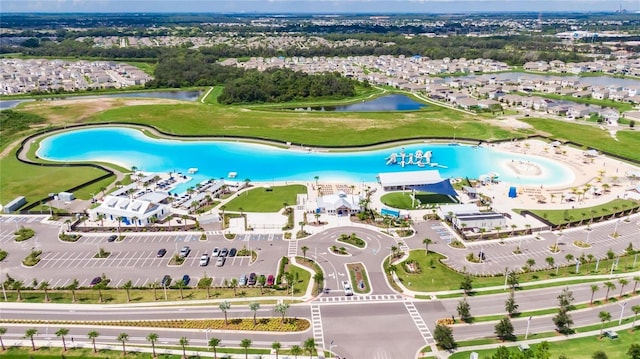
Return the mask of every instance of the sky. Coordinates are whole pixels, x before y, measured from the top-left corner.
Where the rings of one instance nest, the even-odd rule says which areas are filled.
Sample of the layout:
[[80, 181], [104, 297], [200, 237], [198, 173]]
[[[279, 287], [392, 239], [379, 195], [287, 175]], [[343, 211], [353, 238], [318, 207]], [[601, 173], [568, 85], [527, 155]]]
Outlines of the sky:
[[206, 12], [229, 13], [380, 13], [457, 13], [504, 11], [549, 12], [567, 12], [616, 11], [621, 7], [631, 12], [640, 11], [640, 0], [0, 0], [0, 12], [151, 12]]

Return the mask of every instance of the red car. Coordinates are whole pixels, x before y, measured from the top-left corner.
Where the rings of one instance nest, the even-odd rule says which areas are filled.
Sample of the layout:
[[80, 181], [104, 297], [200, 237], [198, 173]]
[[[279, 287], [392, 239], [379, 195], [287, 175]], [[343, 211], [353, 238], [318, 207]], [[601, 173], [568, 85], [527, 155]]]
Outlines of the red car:
[[274, 277], [273, 275], [269, 275], [266, 282], [266, 286], [273, 286], [274, 284]]

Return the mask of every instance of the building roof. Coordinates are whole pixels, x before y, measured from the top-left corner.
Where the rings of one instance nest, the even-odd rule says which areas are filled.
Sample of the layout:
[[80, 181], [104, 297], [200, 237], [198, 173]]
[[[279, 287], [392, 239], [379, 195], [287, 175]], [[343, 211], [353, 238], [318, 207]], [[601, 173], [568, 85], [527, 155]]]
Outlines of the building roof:
[[454, 215], [458, 216], [462, 214], [470, 214], [477, 213], [479, 210], [477, 205], [473, 203], [469, 204], [458, 204], [440, 205], [440, 211], [444, 214], [448, 214], [450, 211]]
[[379, 173], [377, 177], [379, 182], [383, 187], [398, 186], [411, 186], [436, 183], [443, 181], [438, 170], [422, 170], [424, 171], [396, 172]]
[[318, 208], [323, 208], [328, 211], [336, 210], [341, 208], [345, 208], [351, 210], [360, 210], [360, 203], [361, 199], [360, 195], [346, 194], [343, 192], [339, 192], [338, 194], [334, 194], [323, 196], [318, 198], [316, 202]]
[[100, 213], [117, 217], [122, 217], [129, 218], [136, 217], [142, 220], [150, 217], [161, 209], [166, 207], [164, 205], [160, 205], [147, 201], [136, 199], [132, 199], [107, 195], [99, 207], [95, 208], [94, 211]]

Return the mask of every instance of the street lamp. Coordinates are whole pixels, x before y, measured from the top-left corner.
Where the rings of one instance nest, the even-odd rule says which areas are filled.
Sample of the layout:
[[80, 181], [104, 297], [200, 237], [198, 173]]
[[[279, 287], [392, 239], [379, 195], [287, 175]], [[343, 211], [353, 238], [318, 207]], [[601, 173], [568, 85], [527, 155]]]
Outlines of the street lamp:
[[617, 237], [618, 236], [617, 229], [620, 222], [620, 220], [617, 220], [614, 227], [613, 237]]
[[620, 318], [619, 316], [619, 321], [618, 325], [621, 325], [621, 321], [622, 323], [624, 309], [627, 303], [628, 302], [625, 302], [621, 304], [620, 303], [616, 303], [621, 307]]

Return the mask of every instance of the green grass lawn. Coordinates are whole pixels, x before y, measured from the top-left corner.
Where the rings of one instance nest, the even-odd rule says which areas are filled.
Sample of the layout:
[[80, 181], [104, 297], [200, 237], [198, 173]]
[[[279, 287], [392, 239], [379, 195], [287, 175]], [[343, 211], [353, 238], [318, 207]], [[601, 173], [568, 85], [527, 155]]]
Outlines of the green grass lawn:
[[[633, 200], [615, 199], [615, 200], [596, 206], [562, 210], [530, 210], [534, 213], [556, 225], [558, 225], [570, 222], [579, 221], [583, 218], [586, 224], [592, 217], [596, 220], [603, 216], [609, 216], [613, 213], [638, 207], [639, 203]], [[515, 209], [513, 210], [519, 213], [523, 209]]]
[[456, 203], [448, 196], [434, 193], [418, 192], [416, 194], [416, 201], [413, 201], [413, 207], [412, 204], [411, 191], [407, 190], [405, 193], [399, 192], [394, 192], [385, 194], [381, 198], [382, 203], [390, 207], [400, 209], [414, 209], [419, 208], [419, 203], [424, 204]]
[[276, 212], [283, 208], [285, 203], [292, 205], [296, 203], [296, 195], [308, 192], [305, 185], [289, 185], [287, 186], [275, 186], [268, 189], [263, 187], [256, 187], [242, 193], [226, 204], [225, 211], [264, 212]]
[[[563, 354], [568, 358], [577, 359], [591, 359], [594, 352], [600, 350], [604, 351], [610, 359], [617, 358], [627, 358], [626, 353], [632, 343], [636, 343], [640, 342], [640, 331], [637, 330], [633, 333], [628, 330], [617, 331], [620, 338], [613, 340], [606, 338], [599, 339], [598, 336], [573, 339], [557, 342], [549, 342], [551, 358], [556, 358]], [[488, 350], [476, 350], [480, 359], [489, 359], [496, 351], [496, 349]], [[458, 352], [448, 357], [451, 359], [469, 359], [470, 351], [465, 352]], [[512, 353], [518, 351], [517, 346], [511, 348]], [[535, 352], [536, 344], [529, 346]]]
[[[458, 290], [464, 275], [450, 269], [439, 261], [445, 257], [431, 251], [427, 257], [423, 249], [411, 251], [408, 260], [416, 261], [421, 271], [419, 274], [409, 273], [403, 264], [396, 265], [396, 273], [402, 282], [407, 288], [415, 291], [428, 292], [452, 290]], [[560, 268], [556, 276], [556, 270], [548, 270], [518, 274], [519, 283], [531, 282], [562, 277], [576, 277], [588, 274], [609, 274], [612, 265], [617, 259], [607, 260], [601, 260], [598, 266], [598, 271], [595, 271], [595, 261], [589, 264], [586, 263], [580, 266], [580, 272], [575, 274], [575, 266]], [[473, 288], [479, 288], [504, 285], [504, 275], [494, 277], [473, 277]], [[624, 256], [619, 259], [618, 268], [614, 270], [614, 273], [630, 272], [636, 270], [633, 266], [634, 256]], [[605, 293], [601, 291], [596, 294], [595, 299], [603, 297]], [[523, 256], [522, 261], [523, 267], [528, 258]], [[609, 295], [613, 297], [617, 293], [614, 289]], [[557, 285], [566, 285], [566, 282], [555, 284]], [[475, 274], [470, 269], [470, 274]]]

